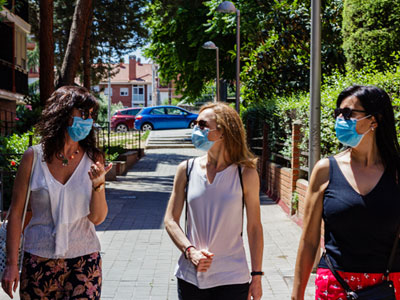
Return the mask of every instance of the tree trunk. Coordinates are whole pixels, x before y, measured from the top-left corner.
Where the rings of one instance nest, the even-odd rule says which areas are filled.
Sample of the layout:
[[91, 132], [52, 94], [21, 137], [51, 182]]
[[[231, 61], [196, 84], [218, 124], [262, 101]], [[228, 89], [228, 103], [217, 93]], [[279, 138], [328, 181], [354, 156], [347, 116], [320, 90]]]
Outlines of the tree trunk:
[[86, 35], [87, 29], [88, 20], [92, 9], [92, 0], [77, 0], [76, 4], [67, 47], [62, 66], [60, 75], [58, 79], [57, 88], [65, 85], [73, 85], [74, 81], [78, 68], [80, 60], [82, 53], [83, 43]]
[[53, 28], [53, 0], [40, 0], [40, 18], [39, 41], [39, 47], [40, 51], [39, 64], [40, 66], [39, 73], [40, 83], [39, 81], [40, 91], [40, 101], [42, 106], [44, 107], [47, 100], [54, 91], [54, 51]]
[[87, 26], [86, 35], [84, 40], [83, 57], [83, 77], [84, 87], [90, 90], [91, 86], [91, 65], [90, 50], [91, 42], [90, 44], [91, 32], [91, 27], [93, 20], [93, 9], [91, 9]]

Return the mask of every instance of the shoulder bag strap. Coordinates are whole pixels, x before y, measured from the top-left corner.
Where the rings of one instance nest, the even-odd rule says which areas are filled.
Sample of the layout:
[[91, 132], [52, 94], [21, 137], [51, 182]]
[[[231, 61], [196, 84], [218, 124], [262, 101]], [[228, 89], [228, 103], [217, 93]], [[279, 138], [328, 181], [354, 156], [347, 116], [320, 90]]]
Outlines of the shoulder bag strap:
[[19, 266], [20, 271], [22, 270], [23, 254], [22, 248], [24, 241], [23, 228], [25, 221], [26, 214], [29, 202], [30, 194], [31, 191], [32, 177], [37, 158], [37, 153], [35, 147], [31, 147], [34, 153], [34, 155], [29, 179], [25, 202], [23, 215], [22, 218], [21, 229], [22, 233], [21, 235], [19, 249], [21, 249], [20, 261]]
[[[192, 159], [188, 159], [186, 162], [186, 181], [187, 179], [185, 190], [185, 235], [187, 235], [187, 226], [188, 208], [188, 201], [187, 199], [188, 195], [188, 191], [190, 175], [192, 171], [195, 159], [194, 158]], [[192, 162], [190, 165], [190, 161], [192, 161]]]
[[242, 173], [241, 169], [242, 170], [240, 165], [238, 165], [238, 172], [241, 186], [242, 190], [242, 227], [241, 236], [243, 236], [244, 217], [244, 208], [245, 204], [244, 197], [244, 191], [243, 184]]
[[[323, 256], [330, 270], [338, 282], [339, 282], [346, 292], [348, 296], [350, 296], [354, 295], [354, 292], [349, 286], [346, 282], [338, 273], [334, 268], [328, 256], [324, 250]], [[354, 299], [356, 299], [355, 297]]]

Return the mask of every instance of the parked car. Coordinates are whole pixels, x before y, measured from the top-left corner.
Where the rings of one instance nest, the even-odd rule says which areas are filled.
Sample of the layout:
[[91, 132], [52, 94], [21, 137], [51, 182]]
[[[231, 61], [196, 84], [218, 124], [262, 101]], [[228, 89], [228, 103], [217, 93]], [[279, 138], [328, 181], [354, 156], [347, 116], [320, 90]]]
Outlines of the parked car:
[[198, 114], [192, 113], [186, 110], [176, 106], [154, 106], [152, 107], [143, 108], [136, 116], [135, 123], [135, 129], [145, 130], [144, 131], [156, 129], [165, 129], [188, 128], [194, 128], [194, 122], [197, 118]]
[[113, 116], [111, 118], [111, 129], [118, 132], [126, 132], [126, 131], [134, 129], [134, 125], [135, 117], [137, 114], [142, 108], [143, 107], [130, 107], [132, 108], [121, 109], [115, 112]]

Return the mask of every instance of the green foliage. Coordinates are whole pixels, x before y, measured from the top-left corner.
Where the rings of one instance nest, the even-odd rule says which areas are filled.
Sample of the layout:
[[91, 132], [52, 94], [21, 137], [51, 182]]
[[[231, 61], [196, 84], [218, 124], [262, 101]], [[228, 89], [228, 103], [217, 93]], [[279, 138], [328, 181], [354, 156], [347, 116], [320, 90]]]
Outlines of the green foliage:
[[4, 172], [3, 175], [3, 192], [4, 190], [3, 199], [3, 204], [6, 209], [8, 207], [11, 200], [12, 190], [17, 169], [20, 164], [22, 158], [22, 154], [27, 150], [29, 146], [30, 136], [32, 137], [32, 145], [39, 143], [40, 138], [34, 135], [33, 131], [29, 131], [23, 134], [14, 134], [10, 136], [5, 137], [0, 136], [0, 170]]
[[[107, 96], [103, 95], [102, 95], [97, 98], [99, 100], [100, 106], [98, 115], [97, 122], [101, 123], [109, 121], [108, 120], [108, 100]], [[111, 111], [110, 115], [112, 116], [117, 110], [124, 108], [124, 107], [120, 101], [118, 104], [111, 104]]]
[[[366, 67], [362, 70], [353, 72], [343, 75], [338, 72], [327, 78], [321, 88], [321, 156], [325, 157], [332, 154], [338, 153], [341, 149], [341, 145], [335, 137], [333, 111], [336, 106], [336, 100], [340, 92], [346, 88], [354, 84], [367, 85], [375, 85], [385, 90], [391, 97], [395, 113], [395, 119], [400, 120], [400, 64], [387, 71], [381, 71], [375, 70], [373, 66]], [[301, 151], [308, 151], [309, 147], [309, 105], [310, 93], [298, 93], [291, 96], [271, 98], [268, 102], [254, 104], [245, 110], [241, 115], [247, 125], [247, 120], [256, 121], [260, 124], [265, 121], [270, 126], [269, 135], [269, 140], [272, 152], [276, 151], [285, 156], [290, 158], [291, 148], [291, 135], [293, 122], [297, 120], [301, 120], [301, 132], [303, 137], [300, 146]], [[261, 126], [256, 126], [258, 131], [253, 132], [253, 136], [261, 136]], [[399, 139], [400, 141], [400, 122], [396, 122], [396, 127]], [[284, 147], [280, 148], [275, 145], [276, 142], [284, 143]]]
[[[284, 95], [303, 90], [308, 90], [309, 81], [310, 0], [266, 0], [244, 0], [235, 2], [235, 6], [241, 11], [240, 27], [241, 47], [241, 76], [244, 105], [266, 99], [276, 95]], [[205, 41], [211, 40], [220, 48], [220, 76], [234, 86], [235, 75], [236, 43], [236, 18], [234, 14], [223, 14], [216, 11], [221, 0], [195, 1], [185, 1], [155, 0], [148, 8], [150, 16], [146, 23], [152, 32], [150, 45], [145, 53], [160, 65], [160, 75], [168, 81], [175, 80], [179, 91], [189, 99], [197, 99], [205, 90], [205, 86], [215, 79], [215, 52], [201, 48]], [[333, 69], [344, 70], [344, 58], [341, 48], [342, 41], [339, 33], [340, 29], [342, 7], [341, 0], [328, 0], [323, 2], [322, 35], [325, 39], [322, 46], [323, 62], [322, 69], [325, 74], [331, 74]]]
[[39, 85], [39, 80], [29, 85], [28, 95], [24, 98], [25, 105], [17, 105], [16, 113], [17, 117], [17, 121], [16, 128], [17, 132], [21, 134], [27, 131], [32, 130], [33, 126], [37, 123], [41, 115], [43, 109], [40, 102], [40, 94], [38, 93]]
[[378, 70], [385, 70], [387, 63], [392, 64], [394, 60], [392, 53], [398, 50], [398, 46], [400, 42], [400, 2], [397, 0], [345, 0], [343, 16], [343, 46], [348, 65], [351, 70], [357, 70], [361, 69], [372, 62], [374, 62]]
[[[93, 62], [99, 62], [91, 68], [92, 84], [97, 84], [101, 78], [105, 77], [108, 71], [106, 64], [100, 62], [110, 61], [113, 63], [119, 62], [123, 56], [144, 45], [149, 32], [144, 26], [143, 22], [146, 17], [146, 13], [143, 9], [149, 0], [114, 1], [104, 0], [93, 0], [93, 21], [91, 25], [91, 29], [90, 44], [91, 42], [90, 56]], [[55, 63], [57, 70], [60, 70], [64, 58], [64, 54], [66, 50], [76, 1], [62, 0], [54, 0], [54, 27], [53, 34], [55, 45]], [[37, 42], [39, 39], [39, 0], [29, 0], [31, 31]], [[82, 74], [82, 69], [78, 69], [78, 74]]]

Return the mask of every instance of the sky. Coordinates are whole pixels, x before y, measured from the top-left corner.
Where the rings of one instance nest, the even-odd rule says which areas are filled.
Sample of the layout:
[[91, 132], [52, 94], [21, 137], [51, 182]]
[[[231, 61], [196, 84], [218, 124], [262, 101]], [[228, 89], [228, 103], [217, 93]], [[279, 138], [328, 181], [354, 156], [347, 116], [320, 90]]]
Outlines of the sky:
[[127, 63], [129, 62], [129, 56], [134, 55], [136, 55], [137, 58], [140, 58], [142, 63], [147, 63], [151, 60], [149, 59], [144, 57], [142, 53], [141, 49], [137, 49], [137, 50], [125, 56], [124, 57], [124, 62]]

